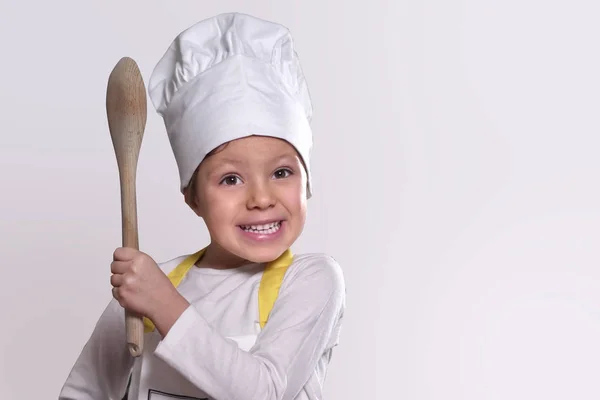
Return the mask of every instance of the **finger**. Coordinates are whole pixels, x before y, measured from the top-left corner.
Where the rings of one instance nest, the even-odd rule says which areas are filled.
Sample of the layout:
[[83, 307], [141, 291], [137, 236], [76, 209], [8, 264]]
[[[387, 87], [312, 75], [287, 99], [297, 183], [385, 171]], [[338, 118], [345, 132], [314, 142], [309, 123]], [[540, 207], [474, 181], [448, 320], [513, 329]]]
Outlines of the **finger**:
[[114, 274], [122, 274], [128, 271], [131, 265], [131, 261], [113, 261], [111, 264], [111, 272]]
[[119, 296], [118, 289], [117, 287], [113, 287], [112, 290], [112, 295], [115, 300], [120, 301]]
[[118, 247], [113, 253], [113, 260], [116, 261], [128, 261], [133, 259], [138, 252], [137, 250], [132, 248], [126, 247]]
[[120, 274], [113, 274], [110, 279], [110, 282], [113, 287], [119, 287], [123, 285], [124, 281], [124, 276]]

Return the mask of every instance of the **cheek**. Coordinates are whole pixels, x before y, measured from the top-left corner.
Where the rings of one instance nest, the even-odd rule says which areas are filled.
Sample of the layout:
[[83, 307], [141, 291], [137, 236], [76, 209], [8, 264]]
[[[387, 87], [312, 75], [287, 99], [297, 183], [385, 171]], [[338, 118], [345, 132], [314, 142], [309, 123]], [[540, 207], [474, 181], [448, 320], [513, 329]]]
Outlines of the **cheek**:
[[209, 229], [217, 229], [222, 226], [226, 226], [235, 216], [239, 207], [238, 202], [239, 204], [238, 196], [233, 193], [224, 194], [217, 190], [208, 190], [204, 192], [203, 201], [203, 217]]
[[280, 198], [286, 209], [296, 217], [302, 220], [304, 219], [306, 212], [307, 202], [306, 195], [306, 191], [302, 190], [302, 186], [300, 183], [281, 192]]

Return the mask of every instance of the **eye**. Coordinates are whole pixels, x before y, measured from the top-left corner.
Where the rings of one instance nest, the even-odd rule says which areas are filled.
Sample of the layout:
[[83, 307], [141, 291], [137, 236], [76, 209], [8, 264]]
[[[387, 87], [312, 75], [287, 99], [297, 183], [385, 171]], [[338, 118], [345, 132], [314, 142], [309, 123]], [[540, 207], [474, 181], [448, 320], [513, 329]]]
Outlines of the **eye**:
[[241, 179], [238, 176], [234, 175], [229, 175], [225, 177], [220, 181], [221, 186], [222, 185], [232, 186], [234, 185], [242, 183]]
[[293, 173], [290, 169], [284, 168], [282, 168], [275, 171], [274, 176], [275, 179], [281, 179], [286, 178], [293, 174]]

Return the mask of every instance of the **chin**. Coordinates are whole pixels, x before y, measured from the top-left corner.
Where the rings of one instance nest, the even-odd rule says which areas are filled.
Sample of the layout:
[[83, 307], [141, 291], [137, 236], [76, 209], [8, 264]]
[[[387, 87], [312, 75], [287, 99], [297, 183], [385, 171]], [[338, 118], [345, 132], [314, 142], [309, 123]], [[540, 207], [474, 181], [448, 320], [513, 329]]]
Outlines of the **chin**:
[[240, 249], [239, 256], [251, 262], [256, 263], [267, 263], [272, 261], [276, 259], [288, 249], [288, 246], [278, 245], [280, 246], [271, 245], [269, 246], [265, 246], [255, 247], [249, 248], [249, 246], [244, 246]]

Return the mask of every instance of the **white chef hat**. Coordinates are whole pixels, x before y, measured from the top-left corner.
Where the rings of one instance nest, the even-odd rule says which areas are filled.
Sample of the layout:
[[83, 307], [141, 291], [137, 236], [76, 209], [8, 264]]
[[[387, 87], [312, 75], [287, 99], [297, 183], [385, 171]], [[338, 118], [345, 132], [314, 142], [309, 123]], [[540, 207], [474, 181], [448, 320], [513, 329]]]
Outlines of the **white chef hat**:
[[179, 171], [181, 192], [187, 186], [194, 171], [209, 152], [226, 142], [251, 135], [271, 136], [285, 140], [295, 147], [305, 165], [308, 178], [307, 197], [311, 196], [310, 154], [312, 146], [312, 134], [310, 123], [312, 116], [312, 106], [307, 86], [289, 30], [284, 26], [241, 13], [225, 13], [199, 22], [180, 33], [157, 64], [149, 81], [149, 96], [157, 112], [162, 116]]

